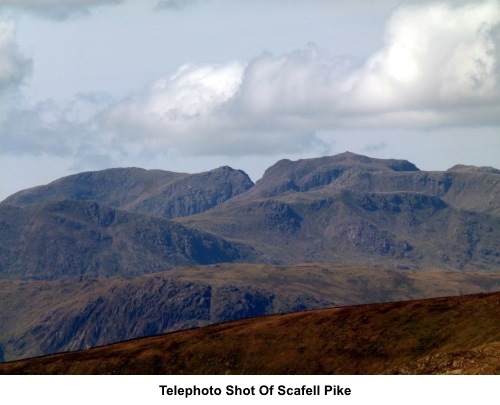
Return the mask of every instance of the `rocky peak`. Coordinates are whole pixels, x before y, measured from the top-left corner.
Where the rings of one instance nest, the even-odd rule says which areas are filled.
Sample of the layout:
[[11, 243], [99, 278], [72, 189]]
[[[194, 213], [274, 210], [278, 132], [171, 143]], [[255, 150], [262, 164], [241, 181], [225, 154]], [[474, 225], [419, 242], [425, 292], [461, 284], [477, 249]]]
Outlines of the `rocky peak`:
[[471, 165], [464, 165], [460, 164], [452, 167], [447, 170], [449, 172], [475, 172], [495, 174], [500, 174], [500, 170], [492, 167], [487, 166], [483, 166], [479, 167]]
[[191, 174], [170, 172], [161, 170], [148, 170], [136, 168], [120, 168], [91, 172], [85, 172], [59, 179], [47, 185], [21, 191], [7, 198], [2, 204], [16, 205], [23, 206], [61, 200], [90, 201], [95, 201], [113, 208], [173, 218], [200, 213], [250, 189], [254, 184], [245, 172], [225, 166], [202, 173]]
[[418, 167], [412, 163], [406, 160], [394, 159], [382, 159], [372, 158], [347, 151], [343, 153], [333, 156], [329, 159], [331, 163], [344, 165], [348, 167], [358, 166], [357, 167], [375, 170], [382, 170], [387, 169], [395, 171], [419, 171]]
[[274, 165], [267, 169], [262, 179], [257, 182], [254, 193], [266, 196], [274, 196], [289, 192], [298, 191], [302, 192], [328, 185], [341, 177], [350, 182], [354, 179], [364, 178], [366, 173], [383, 172], [415, 172], [420, 171], [414, 164], [406, 160], [388, 159], [378, 159], [356, 154], [351, 152], [345, 152], [337, 155], [311, 159], [303, 159], [296, 161], [285, 159], [279, 161]]

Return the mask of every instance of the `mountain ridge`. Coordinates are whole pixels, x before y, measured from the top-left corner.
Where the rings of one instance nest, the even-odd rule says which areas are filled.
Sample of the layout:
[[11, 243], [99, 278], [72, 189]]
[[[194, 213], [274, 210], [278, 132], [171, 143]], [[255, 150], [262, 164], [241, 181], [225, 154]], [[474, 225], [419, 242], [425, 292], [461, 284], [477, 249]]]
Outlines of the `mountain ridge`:
[[[437, 268], [500, 271], [500, 175], [490, 170], [455, 169], [442, 172], [424, 172], [406, 160], [372, 158], [347, 152], [340, 155], [294, 161], [281, 160], [267, 170], [263, 177], [254, 184], [245, 173], [226, 166], [194, 175], [141, 169], [113, 169], [97, 172], [88, 172], [59, 179], [46, 186], [19, 192], [0, 203], [0, 212], [13, 204], [25, 209], [57, 199], [83, 201], [93, 197], [96, 204], [145, 217], [174, 219], [192, 232], [208, 233], [245, 248], [247, 261], [255, 263], [291, 264], [304, 261], [337, 263], [400, 268]], [[64, 247], [64, 241], [57, 242], [61, 251], [51, 250], [62, 258], [66, 251], [84, 255], [94, 236], [73, 230], [71, 238], [67, 232], [63, 239], [79, 240], [84, 247], [80, 252]], [[4, 259], [4, 271], [18, 250], [14, 238], [11, 243], [4, 239], [0, 254]], [[172, 258], [171, 263], [160, 261], [154, 266], [158, 269], [176, 267], [177, 263]], [[9, 227], [14, 219], [5, 217], [4, 226]]]
[[6, 198], [0, 205], [17, 205], [22, 206], [60, 200], [93, 201], [115, 208], [146, 214], [162, 216], [170, 219], [202, 212], [252, 187], [253, 183], [245, 172], [233, 169], [228, 166], [223, 166], [216, 169], [196, 174], [178, 173], [160, 170], [147, 170], [139, 168], [117, 168], [79, 173], [58, 179], [44, 186], [40, 186], [20, 191]]
[[[191, 174], [127, 168], [84, 173], [59, 179], [45, 186], [17, 193], [0, 203], [0, 323], [0, 356], [9, 359], [88, 347], [120, 340], [238, 318], [350, 303], [435, 296], [446, 292], [453, 294], [496, 290], [500, 271], [500, 175], [491, 169], [458, 167], [442, 172], [425, 172], [406, 160], [371, 158], [346, 152], [338, 156], [276, 162], [255, 185], [245, 173], [225, 166], [207, 172]], [[358, 301], [345, 301], [347, 291]], [[440, 269], [440, 276], [432, 275], [432, 269]], [[353, 270], [340, 270], [338, 266], [347, 266]], [[118, 321], [110, 326], [110, 318]]]

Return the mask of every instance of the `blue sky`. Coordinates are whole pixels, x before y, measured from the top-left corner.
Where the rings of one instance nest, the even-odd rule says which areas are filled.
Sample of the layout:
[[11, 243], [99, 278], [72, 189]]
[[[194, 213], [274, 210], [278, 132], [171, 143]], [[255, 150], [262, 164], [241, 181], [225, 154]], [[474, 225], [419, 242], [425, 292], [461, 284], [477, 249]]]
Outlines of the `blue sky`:
[[269, 165], [282, 158], [297, 159], [340, 153], [347, 150], [381, 158], [406, 158], [424, 170], [444, 170], [457, 163], [500, 167], [500, 3], [496, 1], [454, 1], [446, 2], [383, 0], [277, 0], [273, 1], [213, 0], [136, 1], [130, 0], [0, 0], [0, 200], [20, 189], [38, 185], [75, 172], [116, 167], [135, 166], [196, 173], [226, 164], [245, 171], [257, 181]]

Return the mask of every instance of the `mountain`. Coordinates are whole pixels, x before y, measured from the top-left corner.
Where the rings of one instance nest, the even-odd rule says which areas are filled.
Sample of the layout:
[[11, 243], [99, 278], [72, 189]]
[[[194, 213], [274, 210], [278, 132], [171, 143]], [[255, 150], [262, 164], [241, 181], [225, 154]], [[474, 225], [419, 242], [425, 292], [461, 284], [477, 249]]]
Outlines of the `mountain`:
[[136, 168], [122, 168], [82, 173], [62, 178], [44, 186], [36, 187], [18, 192], [5, 199], [1, 204], [8, 205], [24, 206], [61, 200], [94, 201], [112, 208], [169, 218], [175, 218], [199, 213], [209, 209], [251, 188], [254, 184], [244, 172], [226, 166], [206, 172], [195, 174], [177, 173], [159, 170], [147, 170]]
[[294, 374], [500, 374], [500, 293], [465, 296], [347, 307], [294, 313], [243, 320], [126, 342], [73, 353], [61, 354], [0, 365], [0, 373], [13, 374], [243, 374], [251, 375]]
[[80, 350], [125, 340], [245, 318], [338, 306], [342, 306], [494, 291], [500, 291], [500, 274], [492, 273], [407, 270], [403, 271], [323, 264], [313, 264], [290, 266], [257, 265], [228, 263], [190, 267], [136, 277], [120, 277], [79, 280], [52, 281], [0, 280], [1, 309], [0, 314], [0, 360], [12, 360], [71, 350]]
[[324, 189], [325, 192], [342, 189], [360, 193], [418, 193], [435, 196], [456, 208], [471, 210], [500, 215], [500, 170], [492, 168], [457, 165], [444, 172], [428, 172], [419, 170], [414, 164], [405, 160], [387, 159], [376, 159], [347, 152], [333, 156], [300, 160], [293, 162], [286, 159], [278, 162], [267, 170], [262, 179], [244, 196], [275, 197], [293, 193], [305, 193], [309, 191]]
[[[251, 247], [253, 254], [246, 256], [250, 262], [289, 264], [305, 262], [325, 262], [406, 269], [430, 268], [500, 271], [500, 171], [492, 168], [479, 168], [457, 165], [446, 171], [436, 172], [420, 171], [411, 161], [392, 159], [376, 159], [347, 152], [340, 155], [294, 161], [282, 160], [270, 167], [255, 186], [244, 172], [225, 167], [194, 175], [141, 169], [113, 169], [96, 172], [89, 172], [63, 178], [48, 185], [19, 192], [3, 201], [0, 207], [26, 207], [66, 199], [83, 202], [94, 201], [100, 205], [144, 215], [172, 218], [191, 229], [213, 234], [226, 240]], [[0, 252], [5, 257], [17, 257], [7, 244]], [[166, 263], [165, 268], [178, 266], [179, 262]], [[161, 271], [163, 261], [155, 267]], [[26, 260], [19, 256], [18, 263]]]
[[340, 155], [294, 161], [283, 160], [270, 167], [254, 185], [245, 173], [226, 167], [194, 175], [132, 168], [82, 173], [15, 194], [0, 203], [0, 361], [92, 347], [122, 340], [242, 318], [309, 309], [492, 291], [498, 290], [500, 270], [500, 173], [497, 169], [455, 166], [446, 171], [425, 172], [406, 160], [376, 159], [347, 152]]
[[183, 224], [217, 234], [230, 240], [251, 244], [262, 257], [277, 264], [315, 261], [401, 268], [437, 268], [500, 271], [500, 175], [494, 171], [474, 170], [451, 170], [444, 172], [424, 172], [408, 161], [375, 159], [349, 153], [336, 156], [295, 161], [283, 160], [270, 167], [251, 189], [204, 213], [177, 219]]
[[[354, 189], [362, 191], [368, 191], [387, 182], [387, 174], [414, 172], [420, 171], [415, 165], [405, 160], [387, 159], [376, 159], [348, 152], [339, 155], [293, 161], [286, 159], [281, 160], [266, 170], [262, 179], [258, 181], [249, 194], [261, 197], [274, 197], [295, 192], [305, 192], [327, 186], [338, 188], [338, 187]], [[374, 179], [378, 179], [382, 173], [383, 181], [374, 183]]]
[[181, 266], [252, 260], [252, 249], [241, 244], [229, 242], [215, 235], [192, 229], [167, 219], [112, 209], [94, 202], [66, 200], [21, 207], [6, 205], [0, 206], [0, 278], [49, 280], [141, 275]]

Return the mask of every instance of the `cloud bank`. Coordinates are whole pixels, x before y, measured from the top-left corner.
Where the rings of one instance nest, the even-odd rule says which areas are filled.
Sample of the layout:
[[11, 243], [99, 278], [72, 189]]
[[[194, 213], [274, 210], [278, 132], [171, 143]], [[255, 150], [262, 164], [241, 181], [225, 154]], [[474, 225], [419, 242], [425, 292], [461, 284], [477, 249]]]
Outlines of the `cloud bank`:
[[[0, 126], [0, 130], [7, 134], [5, 151], [20, 153], [33, 150], [61, 155], [101, 155], [106, 149], [118, 154], [178, 152], [186, 156], [213, 155], [239, 155], [293, 153], [324, 146], [328, 141], [324, 134], [334, 130], [399, 128], [417, 130], [464, 126], [499, 126], [500, 116], [500, 6], [497, 0], [456, 6], [446, 3], [429, 3], [398, 8], [387, 21], [383, 46], [361, 63], [348, 58], [329, 55], [327, 51], [312, 44], [289, 53], [278, 55], [265, 52], [248, 61], [232, 61], [225, 64], [183, 65], [173, 74], [160, 78], [149, 86], [121, 101], [102, 103], [87, 97], [82, 104], [89, 106], [85, 119], [77, 118], [71, 108], [61, 108], [45, 102], [32, 109], [14, 112]], [[6, 30], [0, 39], [0, 61], [0, 92], [2, 83], [15, 83], [18, 69], [9, 69], [9, 63], [24, 66]], [[70, 3], [85, 8], [110, 1], [81, 1]], [[54, 5], [69, 5], [70, 2], [53, 0]], [[28, 7], [39, 2], [23, 0]], [[373, 144], [374, 149], [384, 148], [384, 144]]]
[[66, 19], [72, 16], [79, 15], [84, 15], [88, 14], [91, 8], [97, 6], [122, 3], [124, 0], [0, 0], [0, 8], [7, 8], [28, 11], [52, 19]]
[[[7, 9], [27, 11], [43, 17], [55, 20], [65, 20], [72, 17], [79, 16], [84, 16], [89, 14], [91, 9], [99, 6], [110, 5], [117, 5], [133, 0], [0, 0], [0, 10]], [[209, 1], [207, 0], [147, 0], [154, 6], [155, 4], [157, 10], [181, 10], [188, 6], [195, 5], [199, 3]]]
[[182, 66], [176, 74], [163, 78], [142, 92], [116, 105], [106, 112], [103, 124], [107, 130], [114, 132], [127, 142], [144, 142], [157, 148], [177, 148], [186, 154], [229, 153], [273, 153], [277, 151], [295, 151], [320, 141], [319, 132], [339, 128], [392, 128], [429, 129], [453, 126], [499, 125], [500, 103], [500, 5], [494, 1], [455, 7], [447, 3], [428, 4], [401, 8], [395, 11], [387, 23], [383, 48], [374, 53], [360, 66], [347, 58], [332, 57], [314, 45], [283, 55], [262, 54], [247, 63], [232, 62], [225, 65]]
[[344, 97], [340, 104], [340, 108], [357, 114], [362, 121], [374, 124], [374, 119], [367, 114], [374, 114], [379, 123], [420, 125], [424, 126], [461, 124], [468, 122], [490, 124], [496, 121], [493, 110], [497, 108], [499, 100], [500, 26], [500, 4], [491, 1], [480, 4], [473, 4], [457, 7], [445, 3], [401, 8], [393, 14], [387, 25], [384, 48], [373, 55], [362, 68], [352, 73], [345, 82]]

